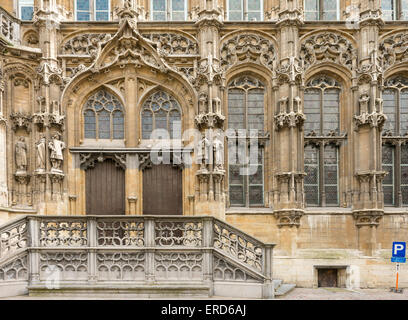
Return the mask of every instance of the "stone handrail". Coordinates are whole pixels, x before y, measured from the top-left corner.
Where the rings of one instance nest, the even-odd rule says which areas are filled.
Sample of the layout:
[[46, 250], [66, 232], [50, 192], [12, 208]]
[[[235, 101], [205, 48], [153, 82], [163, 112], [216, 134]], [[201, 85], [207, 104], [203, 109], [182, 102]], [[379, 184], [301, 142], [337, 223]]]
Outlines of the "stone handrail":
[[53, 283], [58, 283], [58, 288], [79, 288], [83, 290], [108, 284], [120, 287], [132, 285], [156, 285], [173, 283], [208, 286], [211, 295], [226, 283], [252, 285], [254, 292], [263, 292], [256, 297], [272, 298], [274, 294], [272, 280], [272, 256], [273, 244], [265, 244], [220, 220], [212, 217], [160, 216], [49, 216], [29, 215], [0, 227], [0, 295], [2, 282], [7, 284], [13, 281], [25, 281], [29, 290], [45, 290]]
[[0, 35], [12, 43], [16, 43], [20, 41], [20, 35], [19, 37], [20, 27], [20, 20], [14, 17], [4, 9], [0, 6]]

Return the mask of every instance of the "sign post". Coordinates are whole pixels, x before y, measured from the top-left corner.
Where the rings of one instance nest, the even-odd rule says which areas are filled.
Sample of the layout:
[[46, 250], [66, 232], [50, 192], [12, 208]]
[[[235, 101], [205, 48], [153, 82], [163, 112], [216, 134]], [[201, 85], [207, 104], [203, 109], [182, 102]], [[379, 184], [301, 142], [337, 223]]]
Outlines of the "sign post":
[[396, 262], [396, 286], [395, 288], [391, 288], [391, 291], [398, 293], [402, 293], [403, 289], [398, 289], [398, 283], [399, 277], [400, 263], [406, 263], [406, 243], [404, 242], [393, 242], [392, 253], [391, 262]]

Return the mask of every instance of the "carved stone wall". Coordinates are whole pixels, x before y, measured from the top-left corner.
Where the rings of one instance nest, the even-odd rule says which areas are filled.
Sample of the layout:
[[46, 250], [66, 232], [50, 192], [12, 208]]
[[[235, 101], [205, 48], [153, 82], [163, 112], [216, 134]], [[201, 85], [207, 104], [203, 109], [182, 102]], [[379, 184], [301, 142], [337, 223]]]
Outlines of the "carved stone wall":
[[[148, 97], [160, 90], [173, 95], [180, 107], [182, 132], [195, 128], [199, 133], [197, 144], [191, 145], [190, 137], [183, 137], [177, 148], [189, 146], [189, 155], [202, 161], [183, 168], [183, 215], [212, 215], [238, 224], [251, 233], [278, 242], [277, 253], [300, 262], [319, 263], [319, 249], [337, 248], [333, 239], [326, 235], [336, 224], [344, 224], [345, 230], [334, 233], [346, 252], [363, 260], [365, 255], [379, 257], [382, 249], [389, 248], [392, 234], [400, 233], [400, 224], [391, 222], [407, 219], [406, 206], [391, 208], [384, 206], [383, 182], [386, 176], [382, 166], [382, 143], [405, 143], [406, 136], [393, 137], [385, 130], [387, 123], [383, 90], [388, 80], [397, 75], [406, 76], [408, 33], [403, 23], [384, 22], [379, 12], [379, 1], [366, 1], [350, 9], [347, 1], [341, 1], [340, 22], [304, 22], [303, 1], [264, 1], [264, 22], [226, 22], [226, 1], [189, 1], [189, 16], [186, 22], [157, 23], [150, 21], [150, 1], [112, 1], [112, 21], [106, 24], [92, 22], [73, 25], [73, 0], [63, 0], [56, 9], [52, 0], [49, 10], [37, 9], [32, 23], [23, 23], [4, 10], [0, 10], [3, 21], [0, 29], [6, 40], [0, 42], [0, 220], [4, 221], [21, 213], [86, 215], [85, 172], [99, 161], [110, 159], [125, 171], [126, 215], [143, 215], [143, 169], [152, 165], [149, 152], [155, 142], [142, 137], [142, 107]], [[263, 178], [263, 205], [256, 207], [230, 207], [229, 170], [227, 140], [216, 135], [217, 131], [227, 129], [232, 118], [228, 113], [228, 84], [244, 77], [261, 81], [264, 89], [264, 135], [258, 137], [264, 155]], [[312, 207], [305, 199], [305, 144], [323, 148], [334, 144], [338, 151], [338, 206]], [[339, 90], [339, 130], [322, 135], [315, 132], [305, 132], [305, 93], [312, 79], [334, 78]], [[102, 89], [115, 96], [124, 107], [124, 139], [90, 139], [86, 137], [84, 107], [88, 99]], [[111, 252], [105, 252], [100, 266], [104, 279], [118, 277], [135, 279], [142, 276], [143, 257], [129, 256], [111, 257]], [[129, 232], [128, 242], [136, 244], [142, 241], [143, 226], [116, 225], [111, 221], [102, 226], [108, 232], [101, 239], [115, 245], [114, 232]], [[159, 272], [167, 272], [172, 265], [186, 261], [189, 272], [200, 267], [200, 259], [194, 251], [190, 256], [169, 257], [164, 255], [154, 257], [162, 266]], [[235, 273], [234, 268], [220, 259], [217, 263], [217, 277], [237, 280], [250, 279], [249, 275]], [[128, 263], [134, 268], [129, 273], [112, 271], [114, 260], [121, 265]], [[306, 230], [321, 240], [321, 244], [307, 240]], [[47, 252], [41, 259], [69, 259]], [[345, 18], [351, 13], [358, 20], [352, 24]], [[337, 255], [339, 264], [349, 262], [342, 254]], [[230, 244], [229, 250], [244, 250], [237, 244]], [[77, 256], [78, 270], [86, 263]], [[199, 233], [199, 227], [194, 226], [191, 233]], [[173, 226], [178, 232], [187, 226]], [[171, 239], [175, 244], [186, 239]]]

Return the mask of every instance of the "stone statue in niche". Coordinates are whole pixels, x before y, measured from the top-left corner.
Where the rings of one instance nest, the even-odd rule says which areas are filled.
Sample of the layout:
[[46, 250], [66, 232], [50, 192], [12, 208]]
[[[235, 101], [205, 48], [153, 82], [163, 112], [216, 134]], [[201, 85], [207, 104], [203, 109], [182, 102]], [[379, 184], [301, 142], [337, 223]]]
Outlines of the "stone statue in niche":
[[40, 134], [40, 138], [38, 142], [36, 144], [36, 153], [37, 163], [37, 167], [36, 171], [39, 172], [44, 172], [45, 170], [45, 166], [46, 162], [45, 158], [46, 154], [46, 139], [44, 135], [45, 134]]
[[15, 159], [17, 171], [16, 174], [20, 175], [22, 174], [26, 174], [27, 170], [27, 162], [28, 164], [27, 157], [27, 146], [25, 142], [25, 138], [24, 137], [20, 137], [16, 143], [15, 146]]
[[210, 150], [209, 151], [210, 145], [210, 143], [206, 136], [203, 136], [203, 138], [199, 140], [198, 144], [197, 157], [198, 162], [200, 165], [200, 170], [204, 170], [205, 168], [205, 163], [208, 163]]
[[52, 167], [51, 172], [63, 173], [62, 172], [62, 168], [63, 154], [62, 152], [65, 148], [66, 147], [64, 142], [60, 140], [60, 135], [61, 134], [57, 133], [52, 138], [48, 145], [51, 151], [50, 159], [51, 161]]
[[223, 142], [218, 133], [218, 135], [215, 136], [213, 143], [214, 154], [215, 164], [215, 169], [218, 170], [223, 170], [224, 156], [224, 142]]

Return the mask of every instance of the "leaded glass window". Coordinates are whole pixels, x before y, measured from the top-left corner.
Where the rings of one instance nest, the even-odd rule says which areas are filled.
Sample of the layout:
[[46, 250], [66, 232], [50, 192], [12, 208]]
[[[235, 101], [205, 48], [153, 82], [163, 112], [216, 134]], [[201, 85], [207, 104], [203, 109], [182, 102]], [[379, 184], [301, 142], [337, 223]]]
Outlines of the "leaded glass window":
[[408, 0], [381, 0], [381, 9], [383, 17], [383, 19], [387, 21], [398, 20], [408, 20]]
[[337, 81], [327, 76], [323, 75], [314, 78], [308, 82], [304, 94], [304, 112], [306, 116], [306, 120], [304, 126], [305, 136], [304, 165], [306, 176], [304, 182], [305, 196], [307, 205], [312, 206], [335, 206], [339, 205], [339, 180], [338, 176], [339, 170], [339, 147], [346, 136], [340, 133], [340, 100], [341, 86]]
[[154, 93], [144, 102], [141, 113], [142, 123], [142, 139], [152, 139], [152, 132], [156, 129], [164, 129], [168, 131], [168, 136], [172, 139], [181, 139], [181, 109], [179, 104], [173, 96], [164, 91], [159, 91]]
[[33, 16], [34, 8], [34, 0], [19, 0], [18, 5], [19, 3], [19, 16], [21, 20], [26, 20], [28, 21], [32, 20]]
[[124, 114], [123, 107], [119, 100], [116, 97], [105, 90], [100, 90], [90, 97], [85, 105], [83, 115], [84, 113], [84, 137], [87, 139], [124, 139]]
[[384, 204], [387, 205], [394, 205], [394, 161], [394, 157], [395, 149], [393, 146], [385, 145], [382, 149], [382, 165], [383, 169], [387, 174], [384, 179], [383, 182]]
[[394, 206], [404, 206], [408, 205], [408, 134], [408, 79], [398, 75], [389, 79], [385, 83], [383, 94], [383, 111], [387, 117], [384, 127], [382, 140], [383, 144], [382, 152], [383, 170], [389, 173], [387, 174], [383, 181], [384, 204]]
[[257, 130], [259, 135], [262, 135], [264, 131], [264, 91], [265, 93], [264, 85], [258, 80], [254, 78], [245, 76], [245, 77], [239, 78], [230, 83], [228, 91], [228, 125], [230, 129], [246, 129], [249, 135], [249, 130]]
[[245, 20], [250, 21], [263, 21], [263, 0], [227, 0], [227, 8], [228, 20], [233, 21], [241, 21]]
[[246, 137], [252, 136], [260, 138], [264, 136], [264, 104], [265, 86], [258, 80], [249, 76], [245, 76], [236, 79], [231, 82], [228, 87], [228, 126], [230, 133], [228, 140], [229, 194], [229, 201], [231, 206], [245, 207], [260, 206], [264, 206], [264, 169], [263, 150], [256, 140], [256, 146], [248, 138], [240, 138], [241, 133], [246, 133]]
[[394, 20], [395, 20], [396, 12], [396, 0], [381, 0], [381, 8], [383, 16], [383, 19], [387, 21]]
[[152, 20], [157, 21], [168, 21], [166, 20], [175, 21], [182, 21], [187, 20], [187, 0], [151, 0], [151, 16]]
[[75, 12], [77, 21], [106, 21], [110, 19], [110, 0], [76, 0], [75, 4], [76, 4]]
[[304, 8], [305, 20], [313, 21], [318, 20], [323, 20], [327, 21], [332, 20], [339, 20], [339, 0], [304, 0]]

